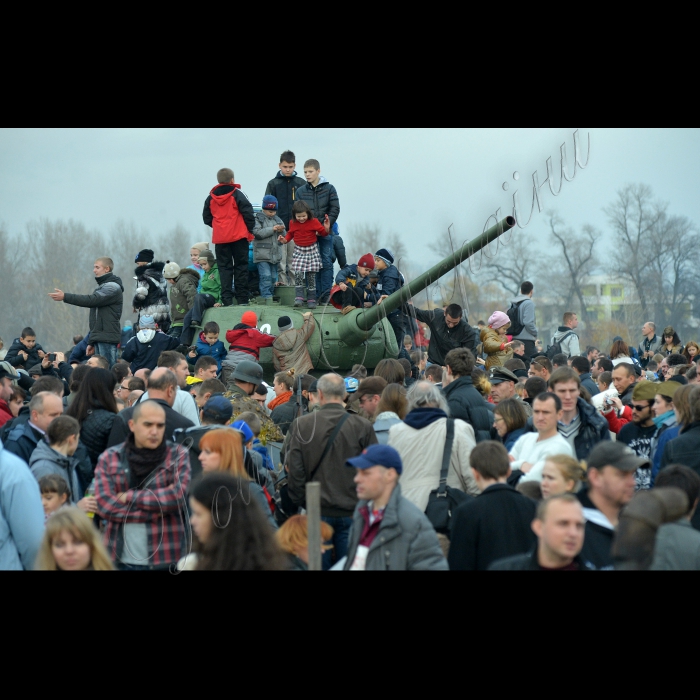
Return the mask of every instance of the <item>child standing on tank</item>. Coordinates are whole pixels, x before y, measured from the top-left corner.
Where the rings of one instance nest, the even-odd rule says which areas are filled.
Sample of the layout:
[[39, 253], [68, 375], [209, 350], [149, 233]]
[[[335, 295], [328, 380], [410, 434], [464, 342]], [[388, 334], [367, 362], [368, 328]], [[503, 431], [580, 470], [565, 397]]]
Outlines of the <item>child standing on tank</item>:
[[318, 243], [318, 237], [327, 237], [330, 229], [330, 222], [326, 214], [323, 225], [313, 216], [310, 207], [303, 201], [296, 201], [292, 207], [293, 218], [290, 222], [289, 231], [285, 237], [280, 235], [277, 240], [282, 244], [294, 240], [295, 246], [292, 263], [292, 267], [295, 277], [296, 296], [294, 306], [299, 307], [303, 306], [303, 297], [304, 287], [307, 286], [307, 305], [309, 309], [315, 309], [317, 305], [316, 298], [316, 273], [322, 268], [322, 263]]
[[348, 265], [340, 270], [335, 280], [336, 284], [332, 291], [331, 302], [336, 308], [341, 308], [344, 315], [355, 309], [373, 305], [373, 296], [367, 298], [366, 294], [369, 284], [369, 275], [376, 266], [372, 254], [366, 254], [361, 257], [357, 264]]
[[265, 195], [262, 204], [262, 211], [255, 214], [256, 223], [253, 232], [254, 240], [252, 244], [253, 248], [253, 261], [257, 268], [259, 279], [259, 290], [267, 305], [271, 305], [273, 301], [273, 287], [276, 274], [277, 263], [281, 262], [283, 246], [279, 244], [277, 237], [286, 235], [286, 228], [281, 218], [277, 216], [278, 200], [273, 195]]
[[[394, 265], [394, 256], [391, 251], [385, 248], [381, 248], [375, 254], [374, 258], [376, 267], [379, 274], [376, 289], [380, 296], [376, 304], [381, 304], [384, 299], [400, 289], [403, 285], [403, 279], [399, 271]], [[395, 333], [398, 351], [402, 350], [402, 343], [405, 333], [401, 309], [396, 309], [389, 313], [387, 317]]]

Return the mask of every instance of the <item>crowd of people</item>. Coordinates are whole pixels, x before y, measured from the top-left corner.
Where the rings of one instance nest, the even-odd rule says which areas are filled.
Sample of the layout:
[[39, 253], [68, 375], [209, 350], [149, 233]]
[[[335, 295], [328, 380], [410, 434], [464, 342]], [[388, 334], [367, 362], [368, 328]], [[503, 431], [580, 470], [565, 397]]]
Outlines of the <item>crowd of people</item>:
[[[0, 569], [83, 570], [308, 570], [310, 562], [306, 485], [319, 483], [323, 570], [517, 570], [700, 569], [700, 413], [699, 344], [681, 342], [673, 327], [657, 336], [654, 322], [645, 323], [638, 348], [617, 336], [606, 351], [579, 345], [577, 314], [567, 311], [555, 335], [541, 343], [536, 324], [534, 286], [526, 280], [511, 305], [472, 327], [459, 304], [426, 311], [407, 303], [387, 315], [397, 340], [398, 356], [381, 360], [371, 371], [358, 364], [345, 376], [315, 369], [306, 344], [317, 326], [312, 311], [323, 302], [345, 313], [379, 304], [404, 284], [390, 251], [383, 247], [349, 265], [335, 243], [339, 205], [337, 191], [321, 177], [319, 161], [306, 161], [303, 180], [296, 175], [293, 152], [282, 153], [279, 174], [269, 183], [260, 212], [255, 212], [229, 169], [222, 169], [204, 205], [204, 221], [212, 226], [214, 250], [205, 241], [192, 246], [189, 266], [157, 261], [154, 251], [145, 248], [137, 253], [132, 305], [139, 322], [125, 335], [120, 325], [126, 289], [109, 256], [94, 261], [95, 291], [87, 296], [54, 289], [51, 299], [89, 309], [85, 335], [75, 335], [69, 353], [44, 351], [32, 326], [25, 327], [0, 361]], [[262, 303], [271, 303], [277, 283], [295, 287], [295, 307], [307, 306], [299, 328], [289, 316], [279, 317], [277, 335], [260, 331], [256, 311], [247, 307], [233, 329], [203, 319], [208, 308], [250, 304], [249, 257], [252, 251]], [[271, 347], [275, 374], [271, 385], [266, 384], [259, 351]], [[333, 285], [334, 256], [340, 268]]]

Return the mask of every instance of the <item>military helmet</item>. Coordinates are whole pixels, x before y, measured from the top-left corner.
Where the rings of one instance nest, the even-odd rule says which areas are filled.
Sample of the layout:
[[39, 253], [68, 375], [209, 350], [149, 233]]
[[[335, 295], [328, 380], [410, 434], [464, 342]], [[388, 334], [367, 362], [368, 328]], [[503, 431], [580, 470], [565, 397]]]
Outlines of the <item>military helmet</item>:
[[256, 362], [245, 360], [238, 363], [233, 373], [233, 379], [258, 385], [263, 381], [263, 368]]

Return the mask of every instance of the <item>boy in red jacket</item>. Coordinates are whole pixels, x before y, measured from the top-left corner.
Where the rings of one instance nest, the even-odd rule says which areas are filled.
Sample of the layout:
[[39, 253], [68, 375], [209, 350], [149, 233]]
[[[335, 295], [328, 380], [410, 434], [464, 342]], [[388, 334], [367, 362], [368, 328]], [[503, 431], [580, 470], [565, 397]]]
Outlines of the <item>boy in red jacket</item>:
[[221, 284], [221, 298], [223, 306], [231, 306], [233, 302], [233, 282], [235, 274], [237, 305], [248, 305], [248, 268], [249, 242], [253, 240], [252, 232], [255, 226], [255, 219], [252, 205], [238, 184], [234, 184], [234, 172], [228, 168], [223, 168], [217, 172], [218, 185], [212, 189], [204, 204], [203, 217], [204, 223], [213, 229], [212, 241], [215, 245], [215, 254], [219, 268]]

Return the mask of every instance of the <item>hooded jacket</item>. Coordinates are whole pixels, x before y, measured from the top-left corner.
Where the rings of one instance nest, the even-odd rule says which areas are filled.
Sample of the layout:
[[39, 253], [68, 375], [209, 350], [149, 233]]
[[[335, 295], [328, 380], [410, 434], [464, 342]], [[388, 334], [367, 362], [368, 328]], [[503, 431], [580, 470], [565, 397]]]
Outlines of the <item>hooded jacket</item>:
[[[254, 240], [252, 245], [253, 249], [253, 262], [256, 264], [260, 262], [266, 262], [275, 265], [281, 261], [282, 257], [282, 250], [280, 245], [277, 240], [278, 235], [286, 236], [286, 227], [283, 221], [279, 216], [269, 217], [263, 212], [257, 212], [255, 216], [256, 223], [253, 232]], [[272, 229], [277, 225], [285, 226], [285, 230], [279, 233]]]
[[577, 335], [572, 329], [565, 326], [560, 326], [552, 339], [552, 344], [559, 343], [561, 348], [561, 353], [570, 357], [580, 356], [580, 348], [579, 339]]
[[216, 303], [221, 303], [221, 285], [218, 265], [215, 263], [208, 272], [207, 270], [202, 277], [200, 287], [200, 293], [204, 294], [208, 294], [214, 297]]
[[224, 244], [231, 243], [244, 239], [249, 241], [253, 240], [252, 232], [255, 225], [254, 211], [252, 205], [245, 194], [241, 190], [239, 184], [219, 184], [213, 188], [205, 201], [203, 212], [203, 220], [205, 224], [213, 228], [212, 243], [217, 244]]
[[[7, 352], [4, 360], [14, 367], [21, 367], [27, 370], [36, 365], [41, 363], [42, 359], [38, 356], [38, 351], [43, 351], [42, 346], [37, 343], [33, 348], [29, 349], [22, 343], [20, 338], [16, 338]], [[28, 359], [25, 361], [22, 355], [18, 354], [21, 350], [28, 354]]]
[[245, 352], [253, 356], [256, 362], [259, 361], [259, 352], [261, 348], [271, 347], [275, 340], [275, 336], [264, 334], [259, 331], [244, 324], [237, 324], [233, 329], [226, 332], [226, 340], [230, 345], [229, 350], [229, 354], [233, 352]]
[[508, 341], [507, 337], [499, 335], [496, 330], [486, 327], [480, 332], [480, 340], [483, 346], [483, 352], [488, 355], [485, 366], [487, 372], [493, 367], [505, 366], [505, 362], [513, 358], [513, 349], [504, 347]]
[[456, 379], [441, 390], [447, 400], [451, 418], [460, 419], [472, 426], [477, 443], [493, 439], [492, 434], [493, 416], [481, 394], [474, 386], [471, 376], [463, 376]]
[[111, 272], [95, 279], [98, 286], [91, 295], [82, 295], [66, 293], [64, 297], [64, 303], [77, 306], [90, 308], [89, 323], [91, 344], [101, 343], [117, 345], [121, 339], [121, 328], [120, 321], [123, 305], [123, 284], [121, 279]]
[[196, 352], [197, 358], [204, 356], [210, 356], [216, 360], [218, 371], [220, 371], [222, 362], [226, 357], [227, 353], [223, 343], [219, 339], [213, 346], [206, 342], [204, 333], [202, 330], [199, 334], [196, 344]]
[[278, 201], [278, 208], [277, 213], [287, 228], [292, 217], [292, 207], [297, 198], [297, 191], [302, 187], [306, 185], [306, 181], [302, 178], [298, 176], [296, 170], [291, 176], [286, 176], [279, 170], [278, 174], [268, 183], [265, 194], [275, 196]]
[[335, 187], [326, 181], [321, 181], [315, 187], [309, 183], [305, 184], [298, 189], [296, 195], [298, 200], [304, 201], [308, 204], [312, 211], [312, 216], [317, 219], [322, 224], [327, 213], [331, 228], [338, 218], [340, 212], [339, 199]]
[[273, 364], [276, 372], [287, 371], [291, 368], [295, 368], [295, 375], [308, 374], [314, 367], [309, 353], [306, 344], [312, 335], [316, 326], [313, 315], [305, 318], [301, 328], [288, 330], [280, 333], [272, 344]]
[[13, 424], [4, 444], [7, 451], [12, 453], [21, 458], [25, 463], [29, 464], [31, 456], [36, 447], [43, 437], [42, 433], [35, 429], [28, 421], [25, 422]]
[[122, 353], [122, 358], [130, 363], [132, 374], [140, 369], [145, 368], [152, 370], [156, 368], [158, 359], [161, 353], [168, 350], [172, 350], [178, 347], [180, 343], [179, 339], [166, 334], [159, 330], [151, 329], [141, 329], [127, 344]]
[[445, 312], [441, 309], [435, 309], [431, 311], [425, 311], [408, 305], [409, 312], [419, 321], [427, 324], [431, 331], [431, 335], [428, 350], [429, 363], [444, 366], [447, 353], [451, 350], [462, 347], [469, 349], [472, 353], [476, 355], [477, 338], [473, 328], [469, 324], [465, 314], [455, 328], [448, 328], [445, 319]]
[[520, 294], [511, 301], [511, 305], [519, 304], [519, 319], [524, 327], [522, 332], [514, 336], [514, 339], [534, 341], [537, 339], [537, 331], [535, 313], [535, 305], [531, 298], [527, 295]]
[[171, 321], [173, 326], [182, 326], [184, 322], [184, 318], [186, 314], [193, 306], [198, 287], [202, 281], [200, 275], [196, 270], [189, 268], [184, 268], [181, 272], [170, 289], [170, 305]]
[[46, 441], [42, 440], [38, 444], [31, 457], [29, 464], [32, 473], [38, 482], [44, 476], [55, 474], [62, 477], [69, 486], [71, 494], [70, 502], [76, 505], [83, 495], [83, 489], [79, 478], [78, 461], [75, 457], [68, 457], [53, 449]]
[[164, 262], [152, 262], [147, 265], [134, 268], [137, 284], [135, 295], [132, 301], [133, 309], [140, 311], [140, 315], [150, 315], [162, 327], [170, 320], [170, 309], [167, 292], [167, 282], [163, 276]]

